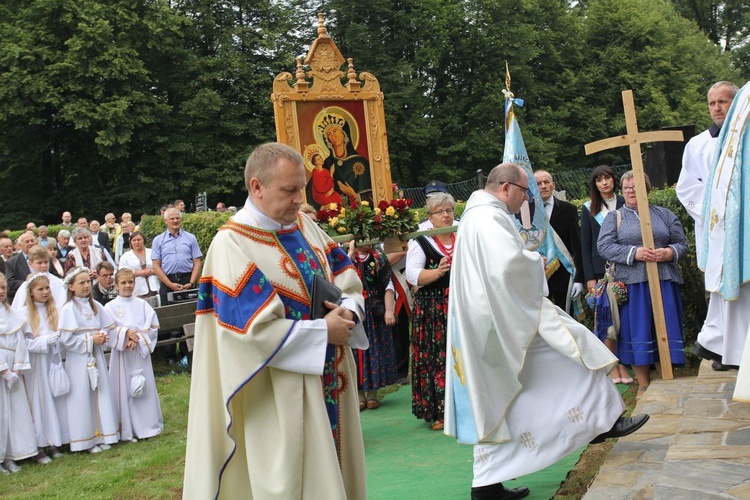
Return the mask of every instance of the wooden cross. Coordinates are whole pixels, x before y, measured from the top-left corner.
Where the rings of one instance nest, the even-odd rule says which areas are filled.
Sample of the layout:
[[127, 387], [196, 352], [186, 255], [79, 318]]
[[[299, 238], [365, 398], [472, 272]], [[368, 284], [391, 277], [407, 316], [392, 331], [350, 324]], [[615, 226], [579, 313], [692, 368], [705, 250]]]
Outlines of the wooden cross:
[[[654, 249], [654, 242], [640, 146], [642, 143], [668, 141], [683, 141], [683, 135], [681, 131], [665, 131], [639, 132], [637, 122], [632, 90], [627, 90], [622, 92], [627, 134], [597, 141], [585, 145], [585, 151], [587, 155], [609, 149], [620, 147], [629, 146], [631, 160], [634, 173], [634, 177], [643, 244], [645, 248]], [[662, 378], [668, 380], [673, 379], [672, 367], [666, 328], [664, 310], [657, 265], [657, 262], [646, 262], [647, 274], [657, 337], [661, 368]]]

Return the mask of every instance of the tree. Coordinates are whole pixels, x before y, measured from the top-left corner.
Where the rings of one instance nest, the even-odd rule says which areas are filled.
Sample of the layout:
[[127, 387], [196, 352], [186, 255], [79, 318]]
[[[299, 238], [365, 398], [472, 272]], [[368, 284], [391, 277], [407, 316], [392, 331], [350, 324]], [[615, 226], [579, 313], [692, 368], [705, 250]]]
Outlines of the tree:
[[750, 3], [744, 0], [672, 0], [678, 12], [687, 18], [695, 21], [700, 29], [705, 33], [712, 42], [721, 47], [727, 52], [745, 45], [750, 39]]
[[255, 144], [273, 139], [272, 107], [269, 98], [273, 75], [291, 63], [288, 15], [275, 2], [186, 0], [171, 5], [165, 0], [114, 1], [90, 0], [10, 0], [0, 5], [0, 124], [4, 133], [0, 140], [0, 212], [6, 225], [21, 224], [30, 218], [56, 221], [63, 209], [89, 216], [112, 210], [152, 211], [173, 198], [189, 198], [201, 191], [243, 199], [242, 164], [247, 153]]
[[[589, 101], [604, 118], [602, 130], [588, 132], [582, 137], [586, 142], [622, 133], [625, 129], [620, 93], [627, 88], [634, 90], [640, 130], [654, 130], [664, 126], [697, 123], [699, 127], [707, 126], [710, 121], [706, 106], [706, 91], [717, 80], [736, 78], [737, 74], [732, 68], [728, 56], [721, 54], [719, 48], [712, 44], [689, 22], [678, 15], [671, 3], [664, 0], [592, 0], [588, 2], [583, 44], [588, 48], [582, 72], [590, 78], [591, 90], [599, 96]], [[598, 159], [618, 163], [627, 163], [627, 152], [615, 150], [608, 154], [602, 154]]]

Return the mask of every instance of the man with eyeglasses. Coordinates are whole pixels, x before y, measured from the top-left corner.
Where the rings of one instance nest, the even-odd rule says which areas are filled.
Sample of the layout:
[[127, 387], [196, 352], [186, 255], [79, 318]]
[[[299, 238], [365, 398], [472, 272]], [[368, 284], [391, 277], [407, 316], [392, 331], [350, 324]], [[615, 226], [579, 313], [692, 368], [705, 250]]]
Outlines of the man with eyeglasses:
[[457, 437], [459, 443], [474, 444], [474, 475], [471, 493], [472, 500], [515, 499], [528, 495], [528, 488], [509, 489], [503, 485], [505, 481], [541, 470], [586, 444], [623, 436], [636, 431], [648, 420], [648, 414], [630, 418], [621, 416], [625, 406], [615, 386], [608, 379], [607, 372], [618, 361], [605, 345], [585, 327], [553, 305], [544, 295], [546, 281], [541, 254], [526, 250], [513, 218], [527, 198], [528, 176], [521, 166], [504, 162], [491, 171], [485, 189], [474, 192], [468, 200], [459, 231], [452, 263], [448, 319], [445, 413], [445, 434]]
[[549, 292], [549, 297], [552, 302], [566, 311], [570, 313], [570, 299], [577, 297], [584, 289], [583, 263], [581, 252], [581, 241], [579, 223], [578, 210], [573, 204], [560, 200], [554, 196], [555, 186], [552, 176], [549, 172], [540, 169], [534, 172], [534, 178], [537, 183], [551, 229], [555, 231], [565, 248], [560, 250], [568, 253], [568, 260], [576, 267], [569, 269], [562, 265], [551, 275], [547, 281]]
[[92, 288], [92, 294], [94, 299], [104, 306], [118, 296], [114, 286], [114, 280], [115, 268], [109, 261], [101, 261], [96, 265], [97, 279]]

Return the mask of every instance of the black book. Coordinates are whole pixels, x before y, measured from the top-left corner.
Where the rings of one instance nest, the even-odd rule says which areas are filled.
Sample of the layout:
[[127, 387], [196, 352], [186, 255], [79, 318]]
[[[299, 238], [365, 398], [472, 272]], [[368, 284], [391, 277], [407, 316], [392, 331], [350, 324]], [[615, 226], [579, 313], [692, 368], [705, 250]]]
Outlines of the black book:
[[316, 274], [313, 280], [311, 296], [311, 319], [318, 319], [322, 318], [330, 311], [323, 302], [328, 301], [336, 304], [340, 304], [342, 300], [342, 291], [336, 286], [328, 281], [320, 274]]

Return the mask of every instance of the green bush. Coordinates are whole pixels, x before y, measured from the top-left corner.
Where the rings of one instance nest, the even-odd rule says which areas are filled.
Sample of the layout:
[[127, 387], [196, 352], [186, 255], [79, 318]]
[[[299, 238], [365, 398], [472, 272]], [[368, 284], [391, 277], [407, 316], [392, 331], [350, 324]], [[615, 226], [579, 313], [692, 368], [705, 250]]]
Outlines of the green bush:
[[[182, 228], [186, 231], [195, 235], [197, 239], [202, 252], [205, 255], [215, 235], [221, 226], [223, 226], [232, 214], [219, 212], [201, 212], [199, 213], [189, 213], [183, 214], [182, 221]], [[146, 216], [141, 220], [140, 229], [146, 238], [148, 247], [151, 247], [154, 237], [162, 233], [167, 229], [163, 217], [159, 216]]]

